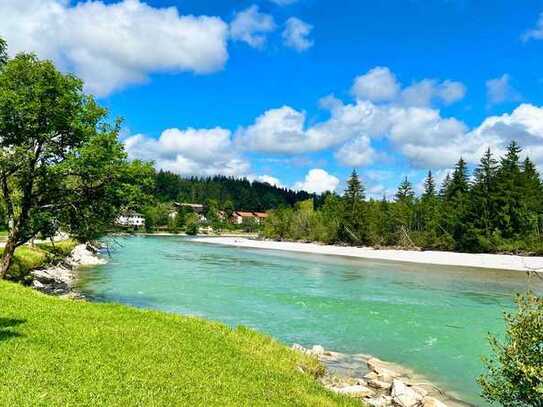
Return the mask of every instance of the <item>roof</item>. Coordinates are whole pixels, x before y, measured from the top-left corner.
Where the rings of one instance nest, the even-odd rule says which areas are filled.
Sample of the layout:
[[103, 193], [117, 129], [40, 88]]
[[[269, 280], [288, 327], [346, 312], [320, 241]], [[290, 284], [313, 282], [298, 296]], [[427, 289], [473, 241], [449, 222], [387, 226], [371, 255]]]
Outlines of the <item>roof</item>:
[[253, 212], [255, 216], [259, 217], [260, 218], [264, 218], [268, 217], [269, 214], [264, 212]]
[[185, 207], [189, 207], [195, 209], [203, 209], [204, 207], [204, 205], [202, 204], [184, 203], [179, 203], [175, 202], [174, 204], [178, 206]]
[[120, 215], [122, 216], [129, 217], [127, 216], [136, 217], [144, 217], [144, 215], [134, 211], [128, 211]]
[[252, 212], [236, 211], [235, 214], [242, 217], [255, 217], [254, 213]]

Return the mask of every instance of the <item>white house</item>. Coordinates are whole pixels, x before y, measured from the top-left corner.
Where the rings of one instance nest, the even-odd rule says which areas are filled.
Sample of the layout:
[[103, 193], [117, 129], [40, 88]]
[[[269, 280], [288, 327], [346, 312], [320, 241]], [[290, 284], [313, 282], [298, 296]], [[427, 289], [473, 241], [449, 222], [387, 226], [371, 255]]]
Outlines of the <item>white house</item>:
[[127, 212], [119, 216], [116, 221], [116, 224], [120, 226], [127, 227], [139, 228], [145, 226], [145, 219], [143, 215], [137, 212], [131, 211], [132, 212]]

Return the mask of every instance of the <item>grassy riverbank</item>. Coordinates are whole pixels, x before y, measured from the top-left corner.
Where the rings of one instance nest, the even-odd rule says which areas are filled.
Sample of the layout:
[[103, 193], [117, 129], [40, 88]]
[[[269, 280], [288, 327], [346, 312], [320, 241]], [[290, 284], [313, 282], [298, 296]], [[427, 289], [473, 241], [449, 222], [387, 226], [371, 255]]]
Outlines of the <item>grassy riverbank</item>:
[[[275, 405], [304, 406], [361, 405], [354, 401], [334, 395], [322, 389], [311, 376], [319, 373], [320, 367], [316, 361], [289, 350], [267, 337], [245, 328], [232, 330], [224, 325], [193, 318], [137, 309], [115, 304], [99, 304], [61, 299], [44, 295], [16, 284], [0, 281], [0, 371], [4, 372], [0, 387], [0, 398], [5, 405], [222, 405]], [[300, 365], [310, 374], [302, 374], [299, 370]]]
[[[45, 267], [52, 262], [62, 259], [69, 255], [78, 242], [71, 240], [64, 240], [54, 244], [48, 243], [38, 243], [33, 247], [25, 245], [21, 246], [16, 249], [14, 259], [9, 274], [13, 280], [26, 281], [29, 277], [29, 272], [32, 270]], [[3, 252], [3, 248], [0, 248], [0, 257]]]

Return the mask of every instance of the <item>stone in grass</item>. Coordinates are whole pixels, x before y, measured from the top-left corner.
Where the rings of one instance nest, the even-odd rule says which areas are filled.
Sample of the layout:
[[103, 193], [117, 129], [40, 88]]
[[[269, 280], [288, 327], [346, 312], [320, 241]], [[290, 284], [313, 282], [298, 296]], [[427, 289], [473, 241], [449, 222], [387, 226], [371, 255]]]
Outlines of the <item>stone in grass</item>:
[[337, 387], [332, 388], [333, 391], [337, 393], [346, 395], [352, 397], [358, 398], [362, 398], [370, 396], [375, 393], [370, 389], [362, 385], [349, 385], [351, 386]]
[[391, 395], [393, 397], [393, 401], [400, 407], [412, 407], [419, 406], [422, 401], [423, 396], [410, 387], [400, 380], [394, 379], [392, 384], [392, 388]]
[[448, 407], [444, 403], [432, 397], [425, 397], [422, 402], [422, 407]]

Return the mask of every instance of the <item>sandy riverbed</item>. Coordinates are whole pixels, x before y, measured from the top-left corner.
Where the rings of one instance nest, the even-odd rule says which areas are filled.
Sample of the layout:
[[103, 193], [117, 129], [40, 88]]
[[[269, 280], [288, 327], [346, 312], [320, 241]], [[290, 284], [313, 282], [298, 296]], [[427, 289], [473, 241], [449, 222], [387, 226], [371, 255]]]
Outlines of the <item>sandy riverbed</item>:
[[326, 255], [331, 255], [370, 259], [441, 265], [497, 269], [522, 271], [535, 270], [543, 271], [543, 257], [530, 257], [511, 255], [485, 254], [477, 254], [435, 251], [380, 250], [367, 247], [346, 247], [311, 243], [283, 242], [250, 239], [235, 237], [197, 237], [192, 240], [199, 242], [249, 248], [254, 248]]

